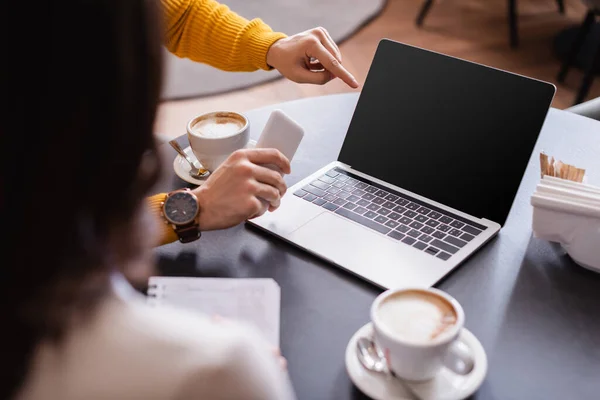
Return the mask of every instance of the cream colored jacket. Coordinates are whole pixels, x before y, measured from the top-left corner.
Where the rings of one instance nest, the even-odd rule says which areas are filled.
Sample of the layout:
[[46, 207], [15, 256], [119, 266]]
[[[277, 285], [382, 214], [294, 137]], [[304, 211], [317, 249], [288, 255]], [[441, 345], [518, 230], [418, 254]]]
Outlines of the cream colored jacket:
[[45, 343], [40, 345], [31, 366], [29, 375], [17, 399], [22, 400], [115, 400], [141, 399], [146, 400], [191, 399], [234, 399], [291, 400], [295, 398], [287, 373], [283, 371], [270, 346], [257, 330], [245, 325], [239, 325], [231, 321], [219, 322], [175, 309], [154, 309], [144, 304], [144, 296], [121, 284], [88, 323], [72, 330], [60, 345]]

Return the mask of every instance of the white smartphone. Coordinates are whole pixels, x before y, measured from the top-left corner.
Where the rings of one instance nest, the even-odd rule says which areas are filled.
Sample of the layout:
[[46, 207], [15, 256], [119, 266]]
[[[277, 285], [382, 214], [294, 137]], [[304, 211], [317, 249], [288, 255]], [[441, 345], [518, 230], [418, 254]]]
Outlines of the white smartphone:
[[[256, 144], [256, 148], [274, 148], [280, 151], [291, 162], [297, 150], [304, 135], [304, 130], [301, 125], [296, 122], [281, 110], [277, 109], [272, 112]], [[268, 167], [277, 170], [278, 168], [272, 165]]]

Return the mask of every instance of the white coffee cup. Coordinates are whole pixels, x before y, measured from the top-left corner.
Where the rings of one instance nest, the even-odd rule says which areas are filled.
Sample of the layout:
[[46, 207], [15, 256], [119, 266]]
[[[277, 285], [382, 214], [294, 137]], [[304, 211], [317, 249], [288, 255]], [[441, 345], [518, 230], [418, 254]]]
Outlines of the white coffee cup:
[[375, 343], [383, 350], [389, 368], [397, 376], [403, 379], [413, 381], [422, 381], [432, 379], [444, 366], [459, 375], [465, 375], [473, 369], [474, 361], [470, 348], [458, 338], [464, 325], [464, 311], [456, 300], [443, 291], [432, 288], [405, 288], [396, 290], [390, 289], [380, 294], [372, 304], [370, 313], [373, 326]]
[[240, 113], [227, 111], [217, 111], [199, 115], [189, 120], [186, 128], [188, 138], [192, 151], [202, 166], [212, 172], [220, 166], [231, 154], [237, 150], [245, 148], [248, 144], [250, 139], [250, 126], [248, 118], [244, 115]]

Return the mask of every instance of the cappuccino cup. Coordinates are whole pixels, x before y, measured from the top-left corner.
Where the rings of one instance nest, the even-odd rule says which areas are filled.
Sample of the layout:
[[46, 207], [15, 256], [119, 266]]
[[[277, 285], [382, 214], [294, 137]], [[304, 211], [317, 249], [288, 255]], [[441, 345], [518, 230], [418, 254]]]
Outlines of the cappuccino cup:
[[245, 148], [248, 144], [250, 139], [250, 135], [249, 120], [241, 113], [226, 111], [217, 111], [199, 115], [189, 120], [186, 129], [189, 142], [192, 151], [202, 166], [212, 172], [218, 168], [230, 155], [237, 150]]
[[443, 366], [460, 375], [466, 375], [473, 369], [474, 361], [471, 350], [458, 336], [463, 328], [465, 316], [462, 308], [456, 300], [443, 291], [432, 288], [406, 288], [385, 291], [376, 298], [371, 307], [370, 314], [374, 332], [374, 341], [384, 354], [389, 368], [396, 376], [409, 381], [422, 381], [433, 379]]

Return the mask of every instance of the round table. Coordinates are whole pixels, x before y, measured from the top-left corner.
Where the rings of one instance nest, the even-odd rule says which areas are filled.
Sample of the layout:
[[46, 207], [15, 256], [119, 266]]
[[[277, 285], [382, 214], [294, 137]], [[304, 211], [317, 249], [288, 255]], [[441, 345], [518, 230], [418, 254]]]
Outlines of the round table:
[[[600, 275], [579, 267], [558, 246], [532, 237], [529, 197], [539, 180], [538, 153], [542, 150], [562, 160], [587, 168], [590, 183], [600, 184], [600, 123], [565, 111], [550, 109], [545, 123], [507, 221], [497, 237], [435, 286], [450, 293], [463, 305], [466, 316], [466, 327], [478, 337], [487, 353], [489, 365], [488, 374], [474, 399], [593, 399], [600, 395]], [[334, 399], [365, 398], [349, 379], [344, 366], [344, 353], [348, 340], [368, 319], [370, 304], [381, 290], [295, 247], [247, 225], [243, 224], [231, 229], [204, 233], [201, 240], [188, 244], [174, 243], [156, 248], [159, 274], [175, 276], [273, 277], [281, 287], [281, 348], [288, 361], [291, 379], [299, 399]], [[292, 163], [292, 174], [285, 177], [289, 186], [337, 157], [359, 95], [354, 93], [302, 99], [246, 112], [251, 122], [251, 136], [256, 139], [272, 110], [279, 108], [303, 125], [306, 135]], [[173, 173], [172, 164], [176, 153], [166, 144], [161, 149], [164, 155], [165, 175], [156, 190], [166, 191], [188, 185]]]

